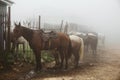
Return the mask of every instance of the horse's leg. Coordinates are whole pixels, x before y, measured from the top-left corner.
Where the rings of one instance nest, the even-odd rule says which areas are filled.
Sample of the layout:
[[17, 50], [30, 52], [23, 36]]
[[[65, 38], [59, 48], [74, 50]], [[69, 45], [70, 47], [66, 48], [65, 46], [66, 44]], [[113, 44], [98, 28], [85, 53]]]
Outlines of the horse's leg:
[[61, 69], [63, 67], [64, 57], [63, 51], [60, 51], [60, 56], [61, 60], [60, 67]]
[[95, 54], [96, 54], [96, 46], [94, 45], [90, 46], [92, 47], [92, 53]]
[[59, 54], [57, 52], [56, 59], [56, 65], [59, 65], [60, 63], [59, 58]]
[[65, 54], [65, 62], [66, 60], [65, 69], [69, 68], [68, 67], [68, 51], [66, 49]]
[[94, 54], [96, 54], [96, 49], [94, 47]]
[[75, 67], [78, 67], [80, 55], [79, 56], [79, 51], [77, 51], [76, 54], [76, 63]]
[[15, 51], [15, 42], [12, 42], [12, 46], [11, 51], [13, 54]]
[[92, 50], [93, 54], [95, 54], [95, 50], [93, 48]]
[[41, 70], [42, 66], [41, 61], [41, 51], [39, 50], [34, 50], [36, 62], [36, 71], [37, 71]]
[[16, 52], [18, 52], [19, 44], [18, 42], [16, 45]]
[[17, 43], [16, 46], [16, 51], [15, 55], [16, 53], [17, 58], [20, 57], [18, 53], [19, 45], [19, 43]]
[[95, 49], [95, 54], [97, 54], [97, 49]]
[[75, 67], [75, 68], [78, 67], [79, 59], [79, 51], [75, 50], [74, 50], [74, 57], [75, 61], [74, 59]]
[[91, 46], [91, 53], [94, 54], [94, 49], [92, 45]]
[[25, 44], [23, 42], [23, 53], [25, 53]]
[[25, 53], [24, 55], [25, 51], [25, 45], [26, 44], [22, 43], [23, 48], [23, 52], [22, 56], [23, 54], [22, 58], [23, 56], [23, 61], [25, 61], [25, 56], [24, 58]]
[[97, 54], [97, 44], [96, 42], [95, 49], [95, 54]]
[[12, 46], [11, 51], [13, 54], [15, 62], [16, 60], [17, 62], [17, 55], [15, 50], [16, 44], [15, 42], [12, 42]]
[[16, 48], [17, 44], [14, 40], [12, 43], [11, 53], [12, 51], [15, 55], [16, 53]]
[[88, 51], [89, 46], [90, 45], [86, 44], [86, 52], [89, 53], [89, 49]]
[[93, 54], [94, 54], [94, 50], [92, 42], [90, 45], [90, 53]]
[[56, 68], [59, 64], [59, 56], [56, 50], [52, 52], [54, 53], [53, 54], [55, 59], [55, 66]]

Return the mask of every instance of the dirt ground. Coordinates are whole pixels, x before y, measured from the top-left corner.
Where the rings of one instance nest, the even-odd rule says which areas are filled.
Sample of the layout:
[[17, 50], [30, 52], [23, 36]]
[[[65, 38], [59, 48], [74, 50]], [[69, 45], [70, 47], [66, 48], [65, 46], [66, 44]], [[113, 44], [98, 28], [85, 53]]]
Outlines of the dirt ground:
[[[90, 54], [85, 54], [83, 63], [79, 65], [81, 66], [79, 67], [75, 69], [76, 68], [71, 68], [67, 70], [56, 70], [58, 71], [52, 70], [44, 70], [36, 74], [37, 73], [32, 72], [34, 65], [31, 65], [26, 63], [17, 65], [17, 64], [13, 66], [13, 68], [11, 70], [7, 71], [1, 70], [0, 73], [0, 80], [120, 80], [120, 50], [118, 49], [108, 49], [104, 50], [99, 50], [97, 54], [96, 55]], [[34, 74], [36, 75], [31, 77], [33, 78], [29, 78], [28, 74], [30, 74], [29, 73]], [[24, 79], [22, 78], [27, 76], [28, 78]]]

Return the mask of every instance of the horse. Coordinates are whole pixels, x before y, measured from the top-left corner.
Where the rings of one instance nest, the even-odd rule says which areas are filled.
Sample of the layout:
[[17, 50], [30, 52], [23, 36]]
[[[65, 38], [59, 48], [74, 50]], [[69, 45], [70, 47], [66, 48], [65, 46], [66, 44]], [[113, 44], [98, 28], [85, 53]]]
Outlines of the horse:
[[69, 35], [75, 35], [83, 39], [83, 43], [86, 38], [86, 33], [80, 32], [69, 32]]
[[[68, 58], [68, 60], [69, 58], [70, 60], [73, 54], [74, 57], [74, 62], [75, 68], [77, 68], [79, 63], [79, 59], [82, 63], [83, 59], [84, 53], [84, 43], [83, 39], [75, 35], [71, 35], [73, 34], [69, 35], [69, 37], [71, 41], [71, 47], [70, 52], [71, 50], [72, 55], [70, 55]], [[55, 60], [58, 65], [59, 65], [59, 55], [58, 54], [54, 54]]]
[[85, 44], [87, 48], [87, 53], [88, 51], [89, 46], [90, 47], [92, 51], [92, 52], [94, 55], [97, 51], [98, 38], [98, 36], [92, 33], [87, 33], [86, 38], [84, 40], [84, 44]]
[[81, 63], [83, 61], [84, 49], [84, 43], [83, 39], [75, 35], [69, 35], [71, 42], [71, 47], [72, 45], [71, 49], [71, 53], [74, 55], [75, 59], [75, 67], [78, 67], [79, 59], [80, 58]]
[[98, 34], [94, 32], [95, 33], [90, 33], [89, 31], [89, 33], [75, 32], [71, 32], [69, 33], [77, 36], [78, 36], [83, 39], [84, 44], [85, 48], [85, 51], [88, 52], [89, 52], [88, 48], [90, 47], [93, 53], [96, 53], [97, 49], [98, 39]]
[[17, 39], [16, 43], [18, 44], [17, 47], [18, 49], [18, 45], [21, 44], [23, 45], [23, 53], [25, 53], [25, 44], [27, 44], [27, 42], [21, 35], [21, 37]]
[[21, 23], [17, 24], [15, 22], [15, 27], [13, 31], [14, 33], [14, 35], [16, 39], [20, 37], [21, 36], [23, 36], [28, 42], [30, 47], [33, 51], [35, 55], [36, 63], [36, 70], [40, 70], [42, 69], [41, 58], [41, 50], [55, 50], [59, 51], [59, 52], [61, 59], [60, 68], [64, 67], [63, 66], [64, 58], [65, 60], [65, 67], [67, 70], [68, 64], [68, 57], [71, 53], [70, 50], [71, 42], [69, 36], [63, 33], [59, 32], [55, 32], [56, 36], [57, 35], [54, 39], [54, 37], [50, 35], [53, 33], [48, 34], [50, 33], [45, 33], [42, 29], [38, 30], [33, 30], [21, 25]]

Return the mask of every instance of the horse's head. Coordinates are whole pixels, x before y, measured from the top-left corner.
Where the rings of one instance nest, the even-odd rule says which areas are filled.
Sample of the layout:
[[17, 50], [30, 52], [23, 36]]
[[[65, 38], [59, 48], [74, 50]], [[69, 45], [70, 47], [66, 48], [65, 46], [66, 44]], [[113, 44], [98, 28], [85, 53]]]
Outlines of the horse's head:
[[13, 31], [14, 38], [18, 39], [18, 38], [22, 36], [21, 23], [17, 24], [15, 22], [15, 27]]

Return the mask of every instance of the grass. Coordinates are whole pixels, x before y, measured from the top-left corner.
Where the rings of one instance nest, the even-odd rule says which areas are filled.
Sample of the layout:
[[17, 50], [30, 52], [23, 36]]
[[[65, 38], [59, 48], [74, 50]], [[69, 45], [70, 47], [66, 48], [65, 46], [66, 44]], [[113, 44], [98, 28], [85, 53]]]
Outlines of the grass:
[[[19, 49], [17, 53], [20, 60], [24, 60], [23, 59], [27, 62], [31, 63], [35, 63], [35, 58], [34, 54], [32, 50], [29, 46], [30, 45], [25, 45], [25, 53], [23, 53], [23, 46], [21, 45], [20, 44]], [[51, 51], [47, 51], [43, 50], [41, 53], [42, 60], [45, 62], [49, 62], [54, 61], [54, 59], [50, 52]]]

